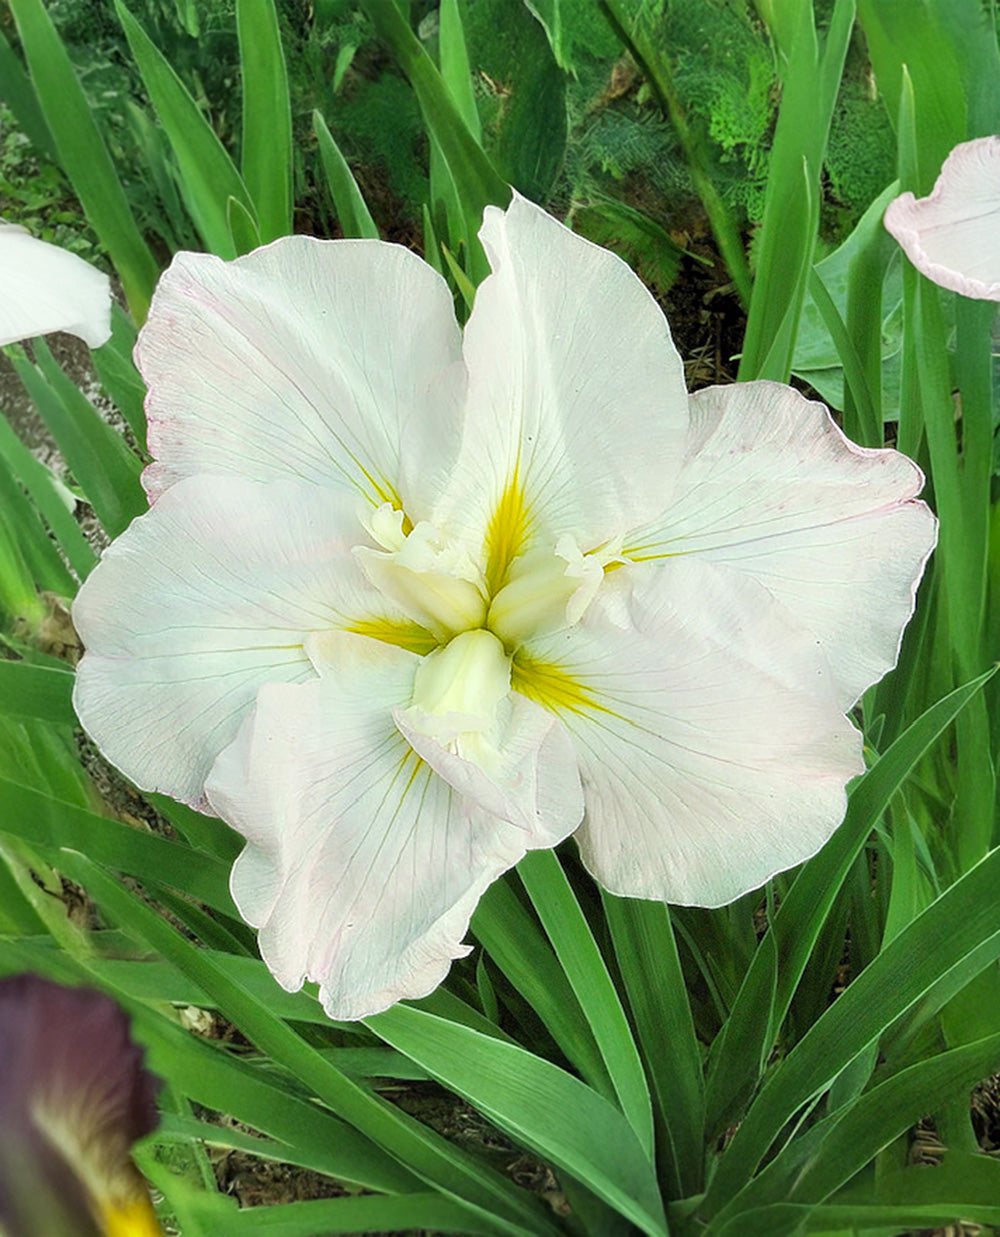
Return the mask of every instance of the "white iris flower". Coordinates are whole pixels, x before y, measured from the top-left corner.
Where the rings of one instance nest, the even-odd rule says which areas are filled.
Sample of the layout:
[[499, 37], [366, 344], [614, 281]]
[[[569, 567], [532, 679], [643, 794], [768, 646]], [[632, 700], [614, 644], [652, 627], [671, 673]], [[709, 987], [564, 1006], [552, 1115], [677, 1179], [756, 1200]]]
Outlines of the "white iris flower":
[[843, 818], [846, 783], [862, 769], [861, 740], [844, 711], [893, 664], [935, 530], [916, 466], [893, 450], [863, 450], [847, 442], [823, 408], [778, 383], [753, 383], [686, 394], [681, 363], [659, 308], [627, 266], [517, 196], [507, 211], [487, 209], [481, 235], [494, 273], [481, 285], [463, 340], [445, 282], [409, 250], [379, 242], [285, 238], [234, 262], [182, 253], [162, 279], [136, 354], [149, 386], [151, 465], [144, 476], [154, 507], [110, 547], [80, 593], [73, 614], [86, 648], [75, 699], [83, 723], [108, 757], [140, 785], [218, 813], [248, 840], [232, 874], [232, 891], [278, 981], [289, 990], [315, 979], [330, 1016], [353, 1019], [432, 990], [449, 970], [483, 890], [530, 849], [553, 846], [573, 833], [589, 871], [613, 893], [715, 907], [814, 853]]

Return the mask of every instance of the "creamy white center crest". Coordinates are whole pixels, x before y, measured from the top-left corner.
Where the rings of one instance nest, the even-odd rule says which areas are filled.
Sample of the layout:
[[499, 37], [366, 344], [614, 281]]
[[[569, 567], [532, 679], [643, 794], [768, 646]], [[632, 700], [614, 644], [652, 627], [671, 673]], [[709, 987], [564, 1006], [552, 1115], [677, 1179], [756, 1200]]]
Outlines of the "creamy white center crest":
[[535, 548], [513, 558], [495, 592], [491, 595], [485, 572], [470, 553], [429, 522], [421, 521], [404, 532], [408, 522], [403, 511], [386, 502], [372, 513], [365, 526], [381, 549], [359, 546], [353, 550], [367, 576], [382, 595], [435, 637], [440, 646], [427, 656], [416, 674], [412, 705], [431, 717], [454, 717], [439, 736], [447, 742], [461, 734], [489, 729], [498, 703], [510, 690], [511, 658], [518, 647], [533, 634], [579, 622], [598, 592], [607, 564], [623, 560], [607, 547], [586, 554], [571, 535], [562, 535], [551, 549]]

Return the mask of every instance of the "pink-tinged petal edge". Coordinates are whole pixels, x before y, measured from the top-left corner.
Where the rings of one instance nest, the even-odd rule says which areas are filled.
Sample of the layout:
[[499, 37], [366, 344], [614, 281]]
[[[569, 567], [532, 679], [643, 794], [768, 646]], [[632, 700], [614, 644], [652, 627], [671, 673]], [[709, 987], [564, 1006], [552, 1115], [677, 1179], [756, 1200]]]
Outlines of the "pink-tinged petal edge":
[[884, 217], [884, 223], [918, 271], [941, 286], [970, 298], [1000, 301], [1000, 137], [991, 136], [961, 143], [950, 152], [930, 195], [918, 200], [908, 191], [890, 203]]
[[691, 430], [674, 496], [661, 519], [629, 536], [624, 550], [641, 558], [694, 556], [727, 565], [756, 579], [786, 608], [788, 619], [813, 633], [829, 663], [844, 710], [896, 663], [904, 628], [913, 614], [919, 581], [936, 541], [936, 519], [918, 495], [925, 479], [916, 464], [895, 450], [863, 448], [848, 440], [824, 407], [782, 384], [761, 381], [706, 388], [691, 396]]
[[373, 240], [322, 241], [303, 236], [285, 237], [231, 262], [206, 254], [179, 253], [161, 278], [136, 349], [136, 362], [148, 385], [149, 448], [154, 460], [142, 478], [152, 501], [181, 478], [199, 473], [234, 474], [258, 481], [289, 479], [348, 490], [376, 506], [400, 494], [412, 520], [423, 519], [457, 452], [465, 378], [460, 335], [448, 286], [430, 266], [404, 247]]

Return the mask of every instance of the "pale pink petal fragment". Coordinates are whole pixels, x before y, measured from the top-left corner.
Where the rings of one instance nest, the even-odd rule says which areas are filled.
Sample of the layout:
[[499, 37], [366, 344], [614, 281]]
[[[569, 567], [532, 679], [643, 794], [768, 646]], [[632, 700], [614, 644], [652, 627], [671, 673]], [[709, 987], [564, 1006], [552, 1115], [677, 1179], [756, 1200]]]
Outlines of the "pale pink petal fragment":
[[908, 191], [889, 204], [884, 217], [884, 224], [919, 271], [941, 286], [971, 298], [1000, 301], [1000, 137], [991, 136], [958, 144], [948, 155], [930, 196], [918, 200]]
[[859, 448], [843, 435], [823, 405], [808, 400], [782, 383], [753, 382], [705, 389], [691, 396], [691, 431], [675, 493], [662, 518], [626, 538], [625, 553], [640, 559], [694, 555], [731, 567], [763, 584], [819, 642], [830, 664], [841, 706], [845, 708], [895, 664], [903, 629], [914, 611], [916, 587], [936, 540], [936, 521], [925, 503], [916, 499], [924, 480], [919, 468], [897, 451]]
[[205, 777], [217, 755], [232, 740], [264, 681], [298, 681], [315, 675], [303, 645], [309, 634], [388, 611], [367, 582], [351, 552], [361, 530], [350, 494], [289, 482], [266, 485], [224, 476], [191, 478], [177, 484], [113, 543], [82, 587], [73, 608], [73, 620], [88, 651], [79, 665], [74, 700], [81, 723], [106, 756], [142, 789], [161, 792], [201, 805]]
[[464, 382], [460, 336], [448, 287], [436, 272], [407, 249], [377, 241], [321, 241], [294, 235], [229, 263], [205, 254], [180, 253], [161, 280], [135, 356], [150, 389], [147, 405], [150, 449], [155, 459], [143, 478], [152, 499], [182, 477], [201, 472], [235, 474], [254, 480], [291, 479], [353, 489], [375, 505], [403, 496], [412, 519], [421, 518], [457, 450]]
[[524, 494], [529, 536], [541, 534], [548, 546], [561, 533], [571, 533], [586, 551], [661, 511], [679, 461], [688, 415], [682, 365], [661, 310], [635, 274], [619, 258], [576, 235], [517, 194], [506, 212], [488, 206], [480, 234], [494, 272], [480, 286], [465, 334], [465, 357], [469, 372], [469, 409], [459, 466], [442, 507], [442, 519], [480, 540], [506, 489], [516, 484]]
[[393, 723], [392, 713], [410, 698], [417, 656], [358, 636], [323, 642], [331, 666], [318, 680], [296, 685], [268, 684], [235, 742], [219, 758], [207, 783], [213, 808], [248, 839], [232, 873], [232, 891], [242, 915], [258, 928], [261, 955], [282, 986], [294, 991], [307, 979], [319, 982], [322, 1005], [333, 1019], [355, 1019], [378, 1012], [399, 999], [424, 997], [442, 981], [452, 961], [470, 951], [462, 942], [474, 907], [487, 886], [539, 842], [522, 829], [491, 816], [459, 794], [419, 758]]
[[34, 238], [21, 227], [0, 223], [0, 346], [58, 331], [64, 331], [77, 335], [92, 348], [102, 346], [110, 336], [111, 294], [109, 277], [73, 253]]
[[861, 736], [839, 710], [822, 653], [755, 580], [727, 567], [689, 558], [621, 570], [611, 592], [597, 600], [581, 626], [527, 646], [529, 655], [558, 666], [578, 684], [581, 703], [560, 712], [577, 748], [586, 802], [586, 820], [576, 835], [585, 864], [604, 887], [617, 894], [691, 905], [719, 907], [814, 853], [840, 823], [846, 806], [846, 782], [862, 771]]

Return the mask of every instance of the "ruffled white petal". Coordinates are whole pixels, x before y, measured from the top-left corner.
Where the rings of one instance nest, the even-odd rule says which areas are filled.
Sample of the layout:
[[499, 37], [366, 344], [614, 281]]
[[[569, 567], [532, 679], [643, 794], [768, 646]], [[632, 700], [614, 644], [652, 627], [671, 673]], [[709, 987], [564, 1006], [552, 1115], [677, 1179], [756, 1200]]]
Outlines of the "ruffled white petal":
[[214, 808], [249, 841], [233, 870], [232, 891], [243, 916], [260, 929], [259, 944], [263, 958], [282, 986], [294, 991], [307, 979], [318, 981], [323, 1006], [332, 1018], [351, 1019], [372, 1015], [397, 1000], [425, 996], [445, 977], [452, 960], [469, 952], [462, 942], [472, 911], [486, 887], [534, 846], [551, 845], [554, 839], [541, 829], [533, 833], [490, 815], [453, 789], [413, 751], [393, 722], [393, 712], [408, 702], [418, 657], [402, 650], [356, 636], [321, 640], [326, 669], [319, 679], [296, 685], [268, 684], [235, 742], [220, 755], [208, 781], [208, 795]]
[[58, 331], [64, 331], [77, 335], [93, 349], [104, 344], [111, 335], [111, 291], [108, 277], [76, 255], [33, 237], [17, 225], [0, 224], [0, 346]]
[[910, 191], [895, 199], [886, 210], [884, 224], [920, 272], [941, 286], [972, 298], [1000, 301], [1000, 137], [990, 136], [958, 144], [948, 155], [930, 196], [917, 200]]
[[460, 463], [436, 519], [441, 528], [458, 529], [473, 542], [481, 540], [505, 493], [515, 488], [523, 497], [525, 534], [553, 547], [560, 534], [571, 533], [586, 552], [661, 511], [680, 458], [688, 415], [682, 365], [661, 310], [636, 276], [622, 260], [573, 233], [517, 194], [506, 212], [487, 207], [481, 236], [494, 272], [480, 285], [465, 334], [465, 357], [469, 372], [469, 405]]
[[350, 551], [362, 530], [350, 495], [285, 481], [266, 485], [224, 476], [192, 478], [179, 482], [112, 544], [82, 587], [73, 608], [73, 620], [88, 651], [79, 666], [74, 700], [81, 723], [107, 757], [140, 787], [201, 805], [205, 778], [218, 753], [232, 741], [262, 682], [297, 681], [315, 674], [303, 645], [309, 634], [380, 614], [395, 618], [367, 582]]
[[639, 558], [696, 555], [730, 566], [762, 583], [820, 643], [832, 669], [840, 703], [846, 709], [896, 662], [902, 631], [913, 612], [917, 584], [936, 539], [936, 521], [926, 505], [915, 498], [924, 483], [919, 469], [898, 451], [862, 449], [845, 438], [825, 408], [780, 383], [756, 382], [702, 390], [691, 397], [691, 431], [675, 493], [662, 518], [626, 538], [625, 553]]
[[604, 887], [620, 895], [706, 906], [723, 905], [815, 852], [841, 821], [846, 805], [845, 784], [863, 769], [860, 736], [838, 709], [825, 661], [812, 640], [788, 622], [783, 609], [755, 580], [727, 567], [687, 558], [617, 571], [612, 591], [597, 600], [581, 626], [528, 645], [530, 656], [560, 667], [579, 686], [571, 707], [558, 710], [576, 748], [584, 786], [586, 817], [577, 837], [585, 864]]
[[150, 452], [156, 457], [143, 478], [152, 499], [182, 477], [200, 472], [231, 473], [255, 480], [292, 479], [351, 488], [376, 505], [402, 496], [414, 521], [423, 517], [457, 449], [464, 382], [460, 335], [447, 285], [433, 270], [405, 248], [376, 241], [321, 241], [294, 235], [230, 262], [205, 254], [179, 253], [161, 280], [137, 348], [137, 362], [150, 388], [147, 404]]

